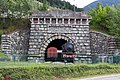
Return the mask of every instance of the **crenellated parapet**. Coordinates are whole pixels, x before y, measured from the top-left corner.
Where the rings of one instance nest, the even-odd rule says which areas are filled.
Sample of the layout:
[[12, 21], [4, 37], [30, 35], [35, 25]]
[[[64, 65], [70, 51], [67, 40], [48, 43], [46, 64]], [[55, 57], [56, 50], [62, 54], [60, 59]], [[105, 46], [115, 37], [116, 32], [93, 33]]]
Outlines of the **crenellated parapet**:
[[61, 25], [63, 24], [66, 25], [64, 24], [69, 25], [80, 25], [78, 24], [83, 25], [88, 25], [91, 18], [84, 12], [75, 12], [68, 10], [51, 10], [53, 11], [48, 11], [38, 12], [34, 12], [30, 18], [31, 23], [34, 24], [56, 24], [57, 26], [57, 24]]

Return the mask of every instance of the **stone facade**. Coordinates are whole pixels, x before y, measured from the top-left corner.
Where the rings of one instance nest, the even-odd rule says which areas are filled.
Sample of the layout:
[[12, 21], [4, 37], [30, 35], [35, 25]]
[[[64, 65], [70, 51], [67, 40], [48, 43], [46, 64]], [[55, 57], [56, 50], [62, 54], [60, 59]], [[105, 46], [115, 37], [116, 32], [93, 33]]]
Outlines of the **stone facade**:
[[2, 44], [1, 42], [1, 47], [2, 51], [8, 55], [12, 58], [12, 57], [15, 53], [16, 56], [25, 55], [27, 54], [29, 46], [29, 29], [27, 30], [15, 31], [15, 32], [8, 34], [4, 34], [1, 36], [1, 40]]
[[[75, 47], [75, 52], [78, 54], [83, 53], [90, 54], [91, 51], [90, 48], [89, 29], [89, 18], [85, 13], [75, 12], [64, 10], [59, 10], [55, 11], [49, 11], [45, 12], [35, 13], [31, 16], [31, 25], [30, 32], [29, 49], [28, 54], [33, 55], [31, 54], [36, 54], [45, 53], [45, 51], [47, 47], [50, 42], [56, 39], [62, 39], [67, 40], [69, 39], [74, 43]], [[42, 54], [40, 55], [44, 57], [44, 54]]]
[[[91, 62], [91, 57], [89, 56], [85, 56], [89, 58], [81, 58], [81, 54], [107, 54], [115, 52], [115, 51], [117, 48], [116, 38], [109, 36], [99, 32], [89, 32], [89, 23], [90, 19], [87, 14], [79, 12], [74, 12], [67, 10], [52, 10], [54, 11], [49, 11], [33, 13], [31, 17], [30, 18], [31, 24], [31, 28], [27, 30], [23, 30], [14, 32], [10, 34], [6, 34], [2, 35], [2, 46], [1, 44], [2, 51], [8, 54], [14, 53], [14, 50], [17, 54], [21, 54], [27, 53], [29, 61], [30, 60], [36, 60], [37, 58], [40, 60], [44, 60], [45, 56], [45, 53], [47, 49], [49, 44], [53, 41], [57, 39], [58, 40], [63, 40], [67, 41], [70, 39], [74, 44], [75, 48], [76, 58], [79, 58], [79, 61], [82, 62], [87, 62], [87, 61]], [[57, 43], [54, 45], [58, 45]], [[51, 46], [52, 48], [52, 45]]]
[[90, 34], [91, 48], [91, 53], [94, 54], [114, 54], [118, 48], [118, 43], [117, 38], [114, 37], [109, 35], [104, 34], [100, 32], [91, 31]]

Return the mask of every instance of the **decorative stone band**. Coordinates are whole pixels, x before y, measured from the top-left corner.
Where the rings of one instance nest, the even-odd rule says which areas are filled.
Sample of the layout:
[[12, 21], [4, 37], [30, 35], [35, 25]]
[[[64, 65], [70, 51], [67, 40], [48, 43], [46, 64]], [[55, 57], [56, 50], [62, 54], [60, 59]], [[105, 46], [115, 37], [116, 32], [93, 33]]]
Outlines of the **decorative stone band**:
[[75, 52], [77, 48], [76, 44], [77, 44], [75, 40], [73, 39], [71, 39], [72, 38], [64, 35], [54, 35], [49, 38], [45, 40], [44, 41], [40, 48], [40, 50], [41, 52], [39, 53], [45, 52], [45, 50], [50, 42], [56, 39], [63, 39], [68, 41], [70, 39], [72, 42], [75, 46], [74, 45], [75, 49]]

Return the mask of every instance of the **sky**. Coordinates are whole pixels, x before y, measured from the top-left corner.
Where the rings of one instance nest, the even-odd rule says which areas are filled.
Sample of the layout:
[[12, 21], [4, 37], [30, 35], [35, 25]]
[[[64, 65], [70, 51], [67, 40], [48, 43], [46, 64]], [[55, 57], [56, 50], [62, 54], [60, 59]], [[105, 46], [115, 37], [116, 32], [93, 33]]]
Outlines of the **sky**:
[[73, 6], [75, 4], [77, 7], [82, 8], [91, 3], [97, 0], [64, 0], [70, 2]]

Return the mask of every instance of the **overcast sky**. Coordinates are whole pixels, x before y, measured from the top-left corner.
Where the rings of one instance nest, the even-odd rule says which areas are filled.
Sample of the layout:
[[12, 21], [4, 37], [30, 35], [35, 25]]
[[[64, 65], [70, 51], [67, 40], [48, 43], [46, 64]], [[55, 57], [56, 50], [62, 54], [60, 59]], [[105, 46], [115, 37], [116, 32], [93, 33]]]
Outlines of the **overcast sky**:
[[95, 0], [64, 0], [69, 2], [73, 5], [74, 3], [77, 7], [82, 8], [87, 5], [91, 3], [92, 2], [97, 1]]

